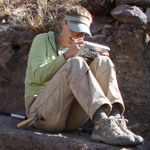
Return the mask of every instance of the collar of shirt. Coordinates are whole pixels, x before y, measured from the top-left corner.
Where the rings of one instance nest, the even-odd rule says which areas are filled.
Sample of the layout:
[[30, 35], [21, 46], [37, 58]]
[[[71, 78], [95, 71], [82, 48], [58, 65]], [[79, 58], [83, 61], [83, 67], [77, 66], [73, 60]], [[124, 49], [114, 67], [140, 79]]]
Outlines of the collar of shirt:
[[55, 38], [56, 46], [58, 51], [58, 55], [62, 55], [64, 53], [69, 49], [64, 47], [63, 47], [58, 43], [57, 39], [58, 33], [56, 36], [55, 34]]

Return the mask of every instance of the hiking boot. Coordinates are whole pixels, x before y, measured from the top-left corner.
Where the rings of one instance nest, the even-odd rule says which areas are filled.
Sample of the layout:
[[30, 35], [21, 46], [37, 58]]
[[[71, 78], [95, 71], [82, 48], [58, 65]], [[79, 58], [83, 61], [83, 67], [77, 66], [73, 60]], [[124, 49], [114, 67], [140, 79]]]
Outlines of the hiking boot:
[[91, 137], [92, 141], [100, 141], [104, 142], [108, 144], [119, 145], [132, 145], [130, 144], [134, 142], [134, 137], [131, 135], [129, 135], [123, 132], [120, 128], [116, 122], [114, 117], [110, 117], [112, 118], [104, 118], [98, 121], [95, 121], [95, 126]]
[[132, 135], [133, 136], [135, 140], [133, 144], [138, 145], [138, 144], [142, 144], [144, 140], [143, 139], [141, 136], [137, 135], [136, 135], [127, 128], [126, 122], [128, 122], [128, 120], [126, 119], [124, 119], [123, 115], [121, 118], [117, 119], [116, 119], [118, 123], [118, 124], [122, 131], [123, 131], [129, 135]]

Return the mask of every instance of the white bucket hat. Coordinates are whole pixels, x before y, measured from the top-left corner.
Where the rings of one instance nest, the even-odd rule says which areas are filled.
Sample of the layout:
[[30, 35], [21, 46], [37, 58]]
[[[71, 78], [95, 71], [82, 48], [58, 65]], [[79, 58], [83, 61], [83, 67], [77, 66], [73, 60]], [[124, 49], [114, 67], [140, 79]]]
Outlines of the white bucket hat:
[[92, 37], [90, 30], [90, 22], [88, 18], [83, 16], [73, 16], [65, 15], [64, 21], [65, 20], [66, 20], [69, 27], [72, 31], [77, 32], [81, 32], [86, 34], [91, 37]]

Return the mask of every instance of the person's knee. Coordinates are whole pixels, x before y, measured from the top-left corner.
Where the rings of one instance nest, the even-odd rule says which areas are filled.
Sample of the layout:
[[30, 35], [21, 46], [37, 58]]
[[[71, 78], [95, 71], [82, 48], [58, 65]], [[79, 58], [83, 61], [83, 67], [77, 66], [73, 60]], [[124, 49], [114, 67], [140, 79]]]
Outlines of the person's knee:
[[75, 57], [71, 59], [72, 64], [75, 65], [83, 66], [83, 64], [87, 66], [86, 62], [82, 59], [84, 58], [79, 57]]
[[83, 61], [83, 59], [81, 57], [77, 56], [75, 57], [72, 58], [73, 62], [74, 60], [77, 61]]
[[114, 65], [110, 58], [106, 56], [98, 56], [100, 57], [96, 57], [93, 61], [90, 66], [92, 72], [95, 76], [98, 72], [98, 74], [103, 73], [111, 69], [112, 68], [114, 68]]
[[108, 64], [112, 66], [114, 66], [114, 65], [111, 59], [107, 56], [101, 56], [97, 58], [101, 60], [101, 63]]
[[102, 66], [105, 66], [109, 68], [112, 67], [114, 67], [114, 65], [111, 59], [107, 56], [100, 56], [96, 58], [97, 60], [98, 62], [99, 60], [99, 64]]
[[75, 75], [79, 77], [84, 75], [87, 71], [88, 70], [90, 69], [86, 62], [80, 57], [74, 57], [76, 58], [72, 58], [68, 63], [67, 68], [69, 72], [67, 73], [71, 74], [69, 73], [77, 74]]

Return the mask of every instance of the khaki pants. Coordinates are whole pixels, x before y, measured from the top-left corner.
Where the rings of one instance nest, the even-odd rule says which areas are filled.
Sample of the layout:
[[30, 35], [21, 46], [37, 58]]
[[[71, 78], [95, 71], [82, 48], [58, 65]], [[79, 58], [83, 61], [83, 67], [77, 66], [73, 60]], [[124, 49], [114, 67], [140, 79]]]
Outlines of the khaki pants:
[[100, 56], [93, 60], [89, 67], [86, 62], [80, 57], [76, 57], [70, 60], [63, 65], [50, 81], [40, 94], [32, 101], [28, 107], [26, 112], [28, 117], [32, 117], [38, 114], [39, 119], [35, 125], [39, 129], [50, 132], [59, 132], [63, 130], [73, 130], [78, 128], [86, 122], [90, 116], [91, 120], [95, 112], [101, 105], [108, 116], [110, 112], [113, 103], [120, 103], [120, 110], [123, 114], [124, 108], [123, 101], [118, 87], [114, 65], [109, 57], [104, 56]]

